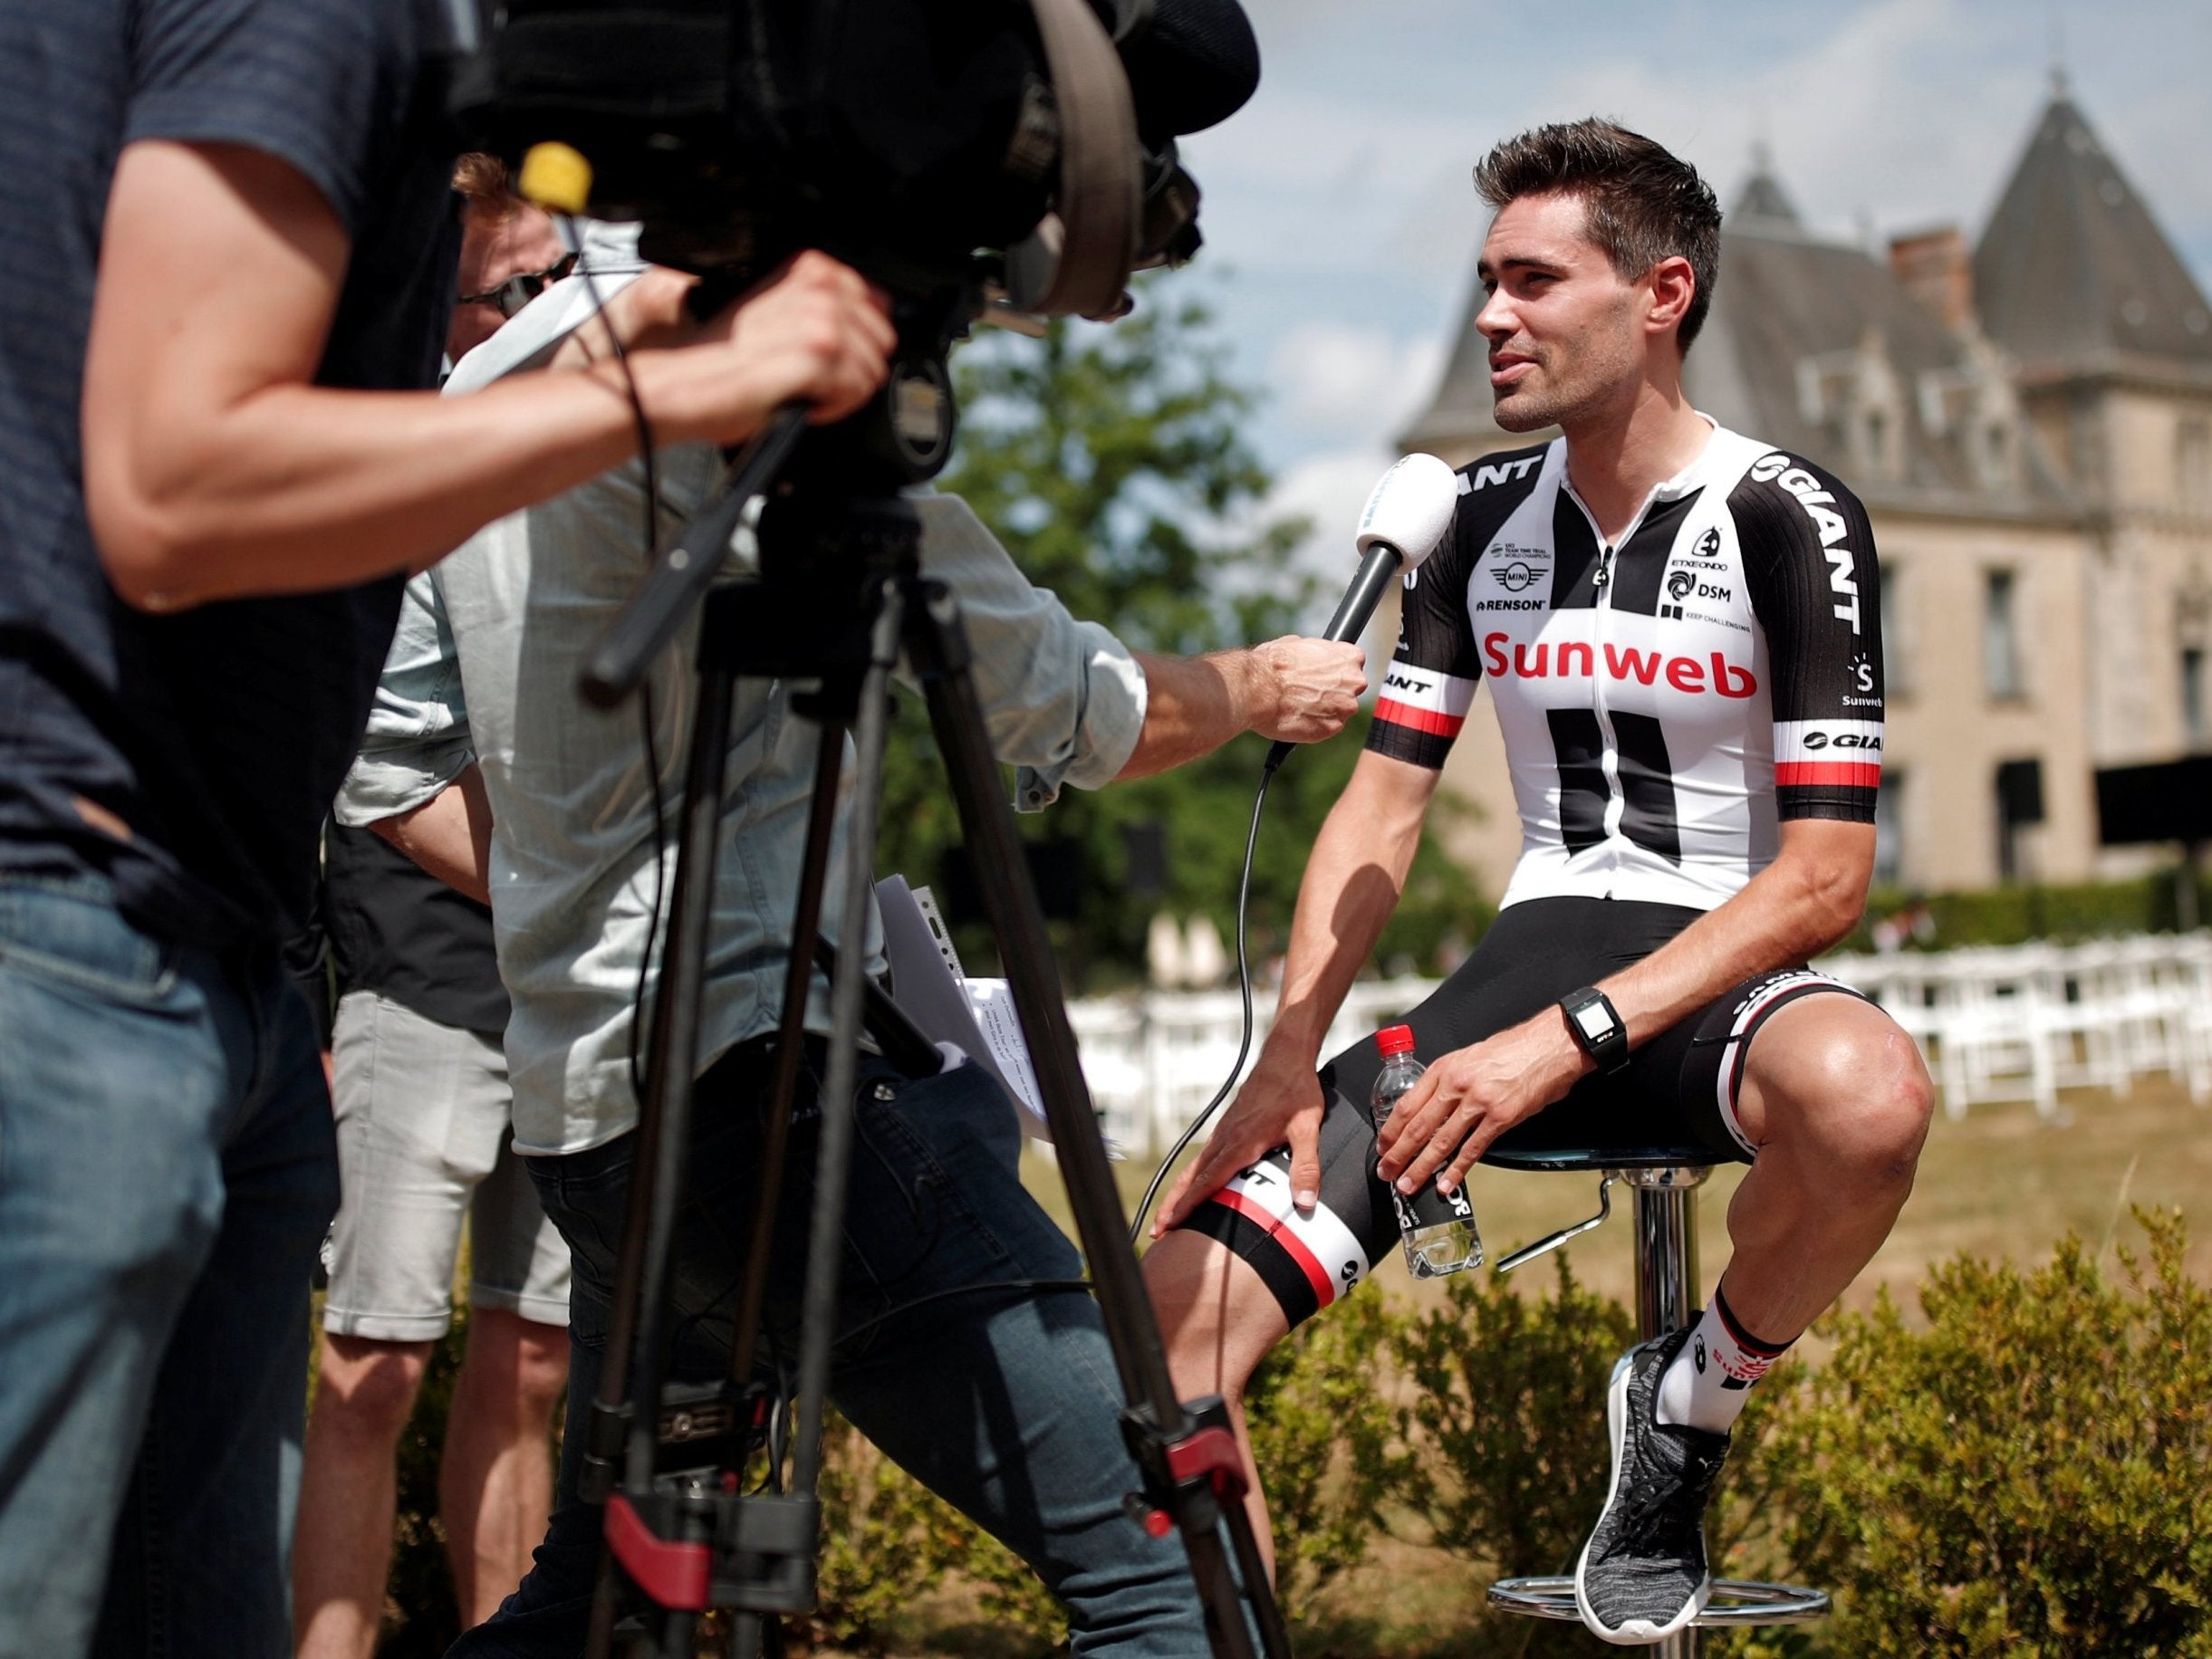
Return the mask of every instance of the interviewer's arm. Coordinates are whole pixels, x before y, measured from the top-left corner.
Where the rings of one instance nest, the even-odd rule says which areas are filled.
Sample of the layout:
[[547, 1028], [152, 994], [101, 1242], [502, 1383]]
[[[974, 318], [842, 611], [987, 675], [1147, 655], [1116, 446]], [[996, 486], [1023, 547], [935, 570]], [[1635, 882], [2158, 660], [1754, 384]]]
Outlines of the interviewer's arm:
[[1276, 1017], [1254, 1069], [1198, 1156], [1179, 1176], [1161, 1205], [1150, 1231], [1158, 1238], [1239, 1170], [1286, 1142], [1292, 1149], [1292, 1191], [1302, 1208], [1315, 1203], [1320, 1181], [1318, 1134], [1324, 1104], [1314, 1069], [1329, 1027], [1361, 966], [1368, 960], [1403, 890], [1440, 772], [1371, 752], [1361, 753], [1348, 785], [1323, 823], [1302, 878]]
[[[1646, 958], [1598, 983], [1624, 1021], [1631, 1046], [1666, 1031], [1746, 978], [1817, 956], [1848, 935], [1862, 912], [1873, 863], [1875, 831], [1871, 824], [1809, 818], [1782, 822], [1777, 858], [1737, 893]], [[1592, 1066], [1568, 1032], [1563, 1014], [1553, 1007], [1488, 1040], [1439, 1058], [1407, 1096], [1378, 1137], [1384, 1177], [1419, 1184], [1437, 1175], [1454, 1187], [1496, 1137], [1560, 1098]]]
[[1144, 721], [1135, 748], [1117, 776], [1124, 780], [1153, 775], [1199, 758], [1248, 731], [1271, 739], [1307, 743], [1332, 737], [1354, 714], [1365, 687], [1364, 654], [1358, 645], [1286, 636], [1259, 646], [1186, 657], [1134, 653], [1144, 673], [1148, 693]]
[[439, 793], [424, 805], [371, 823], [369, 828], [433, 876], [479, 903], [489, 905], [488, 871], [492, 820], [480, 771], [473, 762]]
[[[434, 561], [484, 523], [600, 474], [635, 452], [633, 417], [610, 364], [543, 376], [466, 398], [322, 388], [313, 385], [344, 277], [351, 244], [329, 201], [293, 167], [250, 148], [147, 140], [124, 149], [111, 189], [86, 363], [82, 417], [87, 505], [110, 578], [127, 603], [170, 609], [228, 597], [329, 589]], [[880, 385], [892, 334], [879, 301], [855, 273], [820, 254], [804, 254], [778, 283], [699, 331], [696, 344], [632, 355], [640, 391], [661, 442], [733, 441], [752, 432], [780, 402], [803, 398], [828, 419], [855, 408]]]

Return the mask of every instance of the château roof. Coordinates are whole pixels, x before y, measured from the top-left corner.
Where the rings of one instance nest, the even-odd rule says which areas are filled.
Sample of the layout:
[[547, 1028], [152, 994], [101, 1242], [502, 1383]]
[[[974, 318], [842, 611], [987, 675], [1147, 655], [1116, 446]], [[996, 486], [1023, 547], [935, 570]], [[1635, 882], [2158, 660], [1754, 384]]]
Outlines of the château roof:
[[2072, 363], [2117, 353], [2191, 360], [2212, 360], [2212, 310], [2140, 196], [2061, 84], [2044, 113], [1980, 239], [1972, 264], [1976, 303], [1986, 335], [2030, 369]]
[[1772, 170], [1771, 163], [1763, 149], [1755, 158], [1754, 169], [1726, 216], [1731, 225], [1755, 220], [1775, 225], [1799, 226], [1802, 222], [1794, 205]]

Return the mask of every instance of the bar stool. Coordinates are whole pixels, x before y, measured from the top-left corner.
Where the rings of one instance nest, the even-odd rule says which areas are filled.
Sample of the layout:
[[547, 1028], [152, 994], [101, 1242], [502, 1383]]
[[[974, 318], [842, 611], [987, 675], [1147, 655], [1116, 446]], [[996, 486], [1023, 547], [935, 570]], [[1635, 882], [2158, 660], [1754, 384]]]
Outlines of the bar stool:
[[[1496, 1264], [1500, 1273], [1512, 1270], [1603, 1223], [1611, 1213], [1611, 1188], [1625, 1184], [1633, 1194], [1636, 1308], [1640, 1341], [1687, 1326], [1701, 1313], [1695, 1223], [1697, 1191], [1714, 1165], [1707, 1148], [1667, 1146], [1554, 1146], [1535, 1143], [1528, 1135], [1541, 1119], [1495, 1144], [1482, 1161], [1494, 1167], [1555, 1172], [1596, 1172], [1601, 1177], [1598, 1213], [1510, 1254]], [[1695, 1659], [1701, 1652], [1699, 1629], [1808, 1621], [1825, 1616], [1831, 1607], [1826, 1593], [1802, 1587], [1716, 1579], [1709, 1604], [1684, 1630], [1648, 1649], [1664, 1659]], [[1580, 1622], [1572, 1574], [1503, 1579], [1489, 1587], [1489, 1605], [1511, 1615]]]

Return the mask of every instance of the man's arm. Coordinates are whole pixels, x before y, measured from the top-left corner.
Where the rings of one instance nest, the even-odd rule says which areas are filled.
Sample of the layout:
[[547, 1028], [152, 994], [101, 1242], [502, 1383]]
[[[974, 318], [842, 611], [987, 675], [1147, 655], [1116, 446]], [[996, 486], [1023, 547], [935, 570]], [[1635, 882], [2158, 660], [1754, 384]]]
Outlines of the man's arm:
[[1320, 1176], [1318, 1136], [1324, 1103], [1314, 1071], [1327, 1031], [1361, 966], [1368, 960], [1403, 890], [1440, 772], [1370, 751], [1362, 754], [1346, 788], [1324, 822], [1302, 879], [1277, 1014], [1255, 1068], [1203, 1149], [1169, 1190], [1150, 1231], [1158, 1238], [1236, 1172], [1287, 1141], [1292, 1150], [1293, 1199], [1303, 1209], [1317, 1202]]
[[492, 820], [480, 769], [474, 762], [425, 804], [370, 823], [369, 828], [430, 874], [480, 904], [489, 905], [488, 871]]
[[1201, 757], [1246, 732], [1293, 743], [1320, 742], [1334, 735], [1353, 714], [1366, 688], [1363, 651], [1355, 645], [1291, 636], [1255, 646], [1187, 658], [1137, 652], [1149, 695], [1136, 746], [1116, 777], [1124, 780], [1154, 775]]
[[[111, 189], [87, 357], [82, 415], [87, 506], [111, 580], [129, 604], [173, 609], [226, 597], [322, 590], [429, 563], [484, 523], [604, 472], [635, 452], [634, 418], [618, 373], [606, 362], [464, 398], [331, 389], [313, 385], [351, 248], [336, 212], [303, 173], [266, 153], [241, 147], [151, 140], [125, 148]], [[820, 254], [803, 254], [772, 285], [700, 328], [685, 346], [636, 352], [630, 364], [659, 442], [735, 441], [751, 434], [781, 402], [804, 398], [825, 421], [855, 409], [880, 383], [893, 335], [880, 301], [855, 273]]]
[[1248, 730], [1300, 743], [1332, 735], [1354, 712], [1365, 683], [1359, 647], [1293, 638], [1192, 659], [1133, 653], [1101, 625], [1074, 619], [1053, 594], [1032, 583], [965, 501], [949, 494], [924, 494], [914, 497], [924, 525], [921, 558], [926, 573], [948, 584], [959, 599], [972, 650], [974, 677], [995, 755], [1024, 769], [1016, 805], [1033, 810], [1048, 805], [1064, 783], [1093, 789], [1113, 780], [1151, 775], [1200, 756]]
[[[1778, 857], [1743, 889], [1644, 959], [1598, 983], [1626, 1024], [1631, 1046], [1664, 1031], [1749, 976], [1816, 956], [1849, 935], [1861, 915], [1873, 865], [1875, 834], [1872, 825], [1808, 817], [1781, 823]], [[1449, 1192], [1499, 1135], [1555, 1101], [1592, 1066], [1568, 1031], [1563, 1013], [1555, 1006], [1486, 1040], [1440, 1058], [1404, 1098], [1378, 1136], [1381, 1175], [1407, 1192], [1433, 1178]]]

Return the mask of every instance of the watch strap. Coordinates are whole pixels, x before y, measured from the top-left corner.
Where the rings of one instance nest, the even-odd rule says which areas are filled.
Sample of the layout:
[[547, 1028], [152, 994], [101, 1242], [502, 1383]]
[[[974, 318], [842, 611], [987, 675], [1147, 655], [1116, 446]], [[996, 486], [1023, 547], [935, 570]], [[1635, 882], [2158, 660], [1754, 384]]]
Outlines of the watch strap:
[[1625, 1024], [1608, 998], [1593, 986], [1581, 988], [1558, 1000], [1571, 1035], [1601, 1073], [1618, 1072], [1629, 1063], [1630, 1049]]

